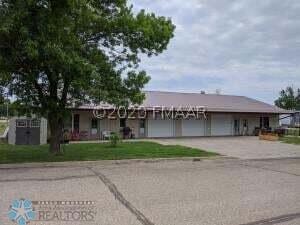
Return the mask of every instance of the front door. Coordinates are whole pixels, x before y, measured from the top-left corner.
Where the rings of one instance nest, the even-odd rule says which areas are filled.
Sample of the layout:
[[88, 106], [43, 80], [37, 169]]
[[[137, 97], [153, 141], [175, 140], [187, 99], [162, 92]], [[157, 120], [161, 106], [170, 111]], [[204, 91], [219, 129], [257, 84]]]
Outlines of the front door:
[[74, 130], [72, 131], [79, 132], [80, 126], [79, 127], [80, 121], [80, 115], [79, 114], [75, 114], [73, 120], [73, 128]]
[[234, 119], [234, 135], [240, 135], [240, 120], [238, 119]]
[[247, 119], [243, 119], [243, 127], [242, 130], [243, 128], [242, 133], [245, 137], [245, 135], [248, 135], [248, 120]]
[[98, 119], [96, 118], [92, 118], [91, 121], [91, 131], [90, 131], [92, 136], [97, 136], [98, 132]]
[[144, 138], [146, 134], [145, 135], [146, 129], [145, 131], [146, 125], [146, 120], [144, 119], [140, 119], [139, 122], [139, 137]]

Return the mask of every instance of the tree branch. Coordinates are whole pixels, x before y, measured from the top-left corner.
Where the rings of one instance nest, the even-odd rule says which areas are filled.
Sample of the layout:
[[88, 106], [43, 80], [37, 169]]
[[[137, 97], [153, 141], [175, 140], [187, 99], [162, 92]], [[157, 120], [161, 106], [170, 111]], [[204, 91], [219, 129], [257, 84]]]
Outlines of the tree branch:
[[36, 90], [37, 90], [38, 94], [42, 107], [46, 107], [47, 104], [46, 103], [45, 96], [44, 95], [41, 87], [38, 83], [36, 79], [35, 79], [33, 83]]

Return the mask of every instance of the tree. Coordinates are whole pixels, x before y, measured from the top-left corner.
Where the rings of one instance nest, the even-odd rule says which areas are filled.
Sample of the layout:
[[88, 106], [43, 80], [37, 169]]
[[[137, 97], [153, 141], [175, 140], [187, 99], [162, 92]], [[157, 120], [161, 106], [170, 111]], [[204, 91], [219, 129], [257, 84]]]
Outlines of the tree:
[[60, 153], [60, 140], [63, 120], [68, 111], [68, 106], [85, 102], [100, 101], [116, 104], [140, 103], [144, 97], [141, 90], [149, 80], [145, 71], [139, 71], [140, 54], [145, 54], [150, 57], [162, 53], [167, 47], [175, 28], [170, 19], [159, 17], [152, 13], [147, 13], [143, 10], [137, 13], [133, 13], [132, 6], [127, 5], [127, 0], [0, 0], [0, 82], [13, 93], [19, 101], [24, 102], [32, 108], [35, 112], [47, 117], [49, 123], [51, 135], [50, 142], [50, 152]]
[[286, 90], [281, 90], [280, 95], [280, 97], [275, 101], [275, 105], [281, 108], [289, 110], [300, 110], [300, 89], [295, 90], [291, 87], [287, 87]]
[[4, 104], [5, 100], [4, 88], [0, 86], [0, 105]]

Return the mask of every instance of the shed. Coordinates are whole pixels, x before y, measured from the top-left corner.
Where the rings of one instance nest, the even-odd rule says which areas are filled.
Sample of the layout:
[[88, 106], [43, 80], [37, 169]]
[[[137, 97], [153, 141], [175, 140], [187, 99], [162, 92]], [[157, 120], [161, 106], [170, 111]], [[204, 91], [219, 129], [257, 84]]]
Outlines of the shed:
[[47, 120], [44, 118], [33, 118], [19, 117], [15, 117], [10, 119], [9, 125], [8, 142], [9, 144], [18, 145], [37, 145], [46, 144], [47, 142]]

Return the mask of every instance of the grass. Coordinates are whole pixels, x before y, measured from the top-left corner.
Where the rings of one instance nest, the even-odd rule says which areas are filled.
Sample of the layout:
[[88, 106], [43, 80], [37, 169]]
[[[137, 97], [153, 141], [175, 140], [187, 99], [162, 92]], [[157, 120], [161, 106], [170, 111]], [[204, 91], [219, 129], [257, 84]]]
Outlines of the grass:
[[1, 136], [4, 132], [7, 126], [7, 122], [4, 122], [0, 121], [0, 134]]
[[285, 143], [293, 144], [298, 145], [300, 145], [300, 137], [294, 136], [284, 136], [286, 137], [281, 137], [279, 140]]
[[64, 155], [54, 156], [48, 152], [48, 145], [36, 146], [16, 146], [5, 144], [0, 144], [0, 164], [7, 163], [43, 162], [51, 162], [74, 161], [85, 161], [108, 160], [134, 159], [155, 158], [191, 157], [201, 157], [216, 156], [216, 153], [208, 152], [201, 150], [175, 145], [170, 145], [166, 146], [151, 142], [125, 142], [118, 144], [116, 148], [111, 147], [109, 143], [86, 143], [63, 145]]

